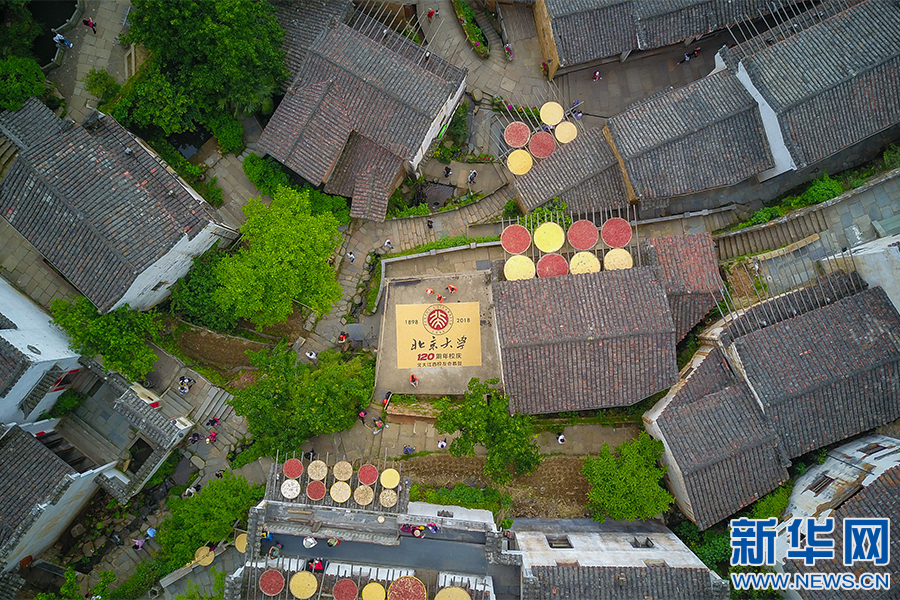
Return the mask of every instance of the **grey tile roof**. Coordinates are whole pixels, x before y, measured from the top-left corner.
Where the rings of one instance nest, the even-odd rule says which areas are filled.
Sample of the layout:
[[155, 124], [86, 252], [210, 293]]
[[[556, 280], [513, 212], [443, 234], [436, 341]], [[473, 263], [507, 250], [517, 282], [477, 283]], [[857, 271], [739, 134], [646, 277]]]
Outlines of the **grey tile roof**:
[[53, 501], [67, 484], [69, 475], [75, 475], [76, 471], [44, 446], [31, 434], [26, 432], [16, 425], [0, 433], [0, 546], [3, 539], [14, 534], [21, 524], [25, 524], [37, 505]]
[[672, 313], [678, 340], [682, 339], [716, 304], [721, 297], [719, 291], [722, 285], [712, 237], [708, 232], [693, 234], [651, 238], [642, 243], [641, 250], [647, 258], [647, 263], [658, 267], [666, 289], [666, 293]]
[[31, 360], [14, 346], [6, 340], [0, 337], [0, 398], [5, 397], [10, 390], [18, 381], [31, 364]]
[[636, 105], [610, 119], [609, 126], [614, 142], [622, 156], [637, 197], [642, 200], [668, 198], [735, 184], [774, 165], [772, 160], [757, 104], [736, 77], [727, 70], [722, 70], [692, 83]]
[[590, 0], [568, 1], [564, 0], [546, 0], [554, 37], [562, 66], [584, 63], [638, 49], [652, 49], [672, 44], [717, 30], [742, 20], [749, 13], [756, 18], [758, 9], [768, 13], [769, 7], [765, 0]]
[[178, 177], [168, 171], [160, 160], [110, 117], [103, 115], [91, 131], [77, 125], [61, 133], [53, 132], [31, 148], [21, 153], [0, 185], [0, 211], [13, 227], [27, 239], [81, 292], [103, 312], [111, 308], [141, 272], [172, 249], [181, 239], [195, 237], [215, 215], [210, 206], [192, 196]]
[[755, 331], [737, 339], [734, 346], [742, 362], [748, 381], [762, 401], [767, 418], [782, 438], [785, 452], [791, 458], [900, 418], [900, 318], [883, 289], [876, 287], [842, 299], [818, 309]]
[[[328, 182], [352, 130], [403, 161], [411, 161], [425, 139], [431, 125], [444, 105], [462, 84], [466, 73], [435, 56], [424, 60], [418, 46], [392, 32], [382, 38], [380, 25], [367, 34], [341, 23], [324, 31], [310, 48], [294, 82], [264, 131], [259, 142], [260, 148], [315, 184]], [[362, 208], [354, 208], [355, 213], [383, 221], [389, 190], [383, 195], [380, 183], [373, 181], [382, 175], [387, 161], [377, 158], [360, 173], [352, 188], [359, 191]], [[367, 19], [354, 13], [353, 22], [363, 30]], [[339, 187], [349, 188], [343, 181]]]
[[20, 151], [28, 148], [52, 132], [58, 132], [63, 126], [63, 121], [58, 117], [45, 105], [35, 97], [30, 97], [18, 111], [0, 111], [0, 133], [17, 146]]
[[513, 412], [535, 414], [629, 405], [668, 387], [677, 381], [675, 358], [675, 331], [663, 288], [656, 276], [656, 268], [645, 268], [494, 283], [493, 293], [502, 361], [503, 379]]
[[743, 59], [742, 63], [755, 86], [777, 114], [784, 139], [798, 168], [817, 162], [900, 121], [900, 55], [897, 50], [900, 45], [900, 6], [895, 2], [867, 0]]
[[[814, 566], [805, 566], [802, 561], [791, 560], [786, 562], [786, 569], [803, 573], [811, 572], [842, 573], [859, 570], [859, 565], [848, 567], [843, 565], [842, 552], [845, 542], [843, 529], [845, 518], [889, 518], [893, 529], [900, 520], [900, 466], [895, 466], [885, 472], [872, 483], [847, 500], [831, 514], [835, 519], [834, 532], [829, 537], [835, 539], [835, 547], [838, 551], [834, 560], [817, 560]], [[892, 590], [852, 590], [830, 591], [807, 590], [800, 593], [803, 600], [888, 600], [896, 597], [896, 574], [900, 565], [900, 537], [892, 530], [889, 540], [889, 564], [884, 566], [876, 566], [870, 563], [865, 563], [865, 572], [892, 573]]]
[[350, 138], [329, 179], [324, 188], [327, 193], [353, 198], [350, 213], [351, 217], [384, 221], [389, 198], [394, 188], [394, 182], [401, 178], [404, 171], [404, 161], [367, 138], [354, 132]]
[[629, 600], [642, 599], [665, 600], [726, 600], [729, 595], [728, 584], [721, 580], [714, 580], [709, 570], [704, 568], [674, 568], [666, 566], [636, 567], [622, 567], [542, 566], [531, 568], [532, 578], [523, 577], [522, 590], [522, 600]]
[[12, 320], [0, 313], [0, 330], [4, 330], [17, 329], [17, 326]]
[[528, 210], [532, 210], [558, 196], [566, 204], [570, 212], [583, 212], [603, 208], [623, 207], [627, 205], [626, 191], [620, 167], [600, 128], [594, 128], [580, 133], [575, 140], [557, 149], [549, 158], [536, 162], [529, 173], [516, 179], [516, 186], [522, 200]]
[[[697, 526], [704, 530], [758, 499], [788, 479], [790, 475], [781, 464], [776, 448], [778, 438], [767, 426], [759, 406], [744, 383], [735, 383], [726, 388], [700, 397], [690, 402], [679, 401], [669, 405], [659, 418], [658, 424], [664, 435], [672, 457], [679, 466]], [[703, 364], [712, 359], [709, 368], [717, 370], [723, 368], [714, 357], [707, 357]]]
[[300, 70], [310, 48], [318, 37], [328, 28], [339, 22], [343, 23], [349, 15], [353, 6], [352, 0], [275, 0], [273, 3], [276, 8], [276, 17], [285, 33], [282, 48], [285, 52], [286, 67], [291, 76], [285, 84], [285, 88], [289, 87], [290, 81]]

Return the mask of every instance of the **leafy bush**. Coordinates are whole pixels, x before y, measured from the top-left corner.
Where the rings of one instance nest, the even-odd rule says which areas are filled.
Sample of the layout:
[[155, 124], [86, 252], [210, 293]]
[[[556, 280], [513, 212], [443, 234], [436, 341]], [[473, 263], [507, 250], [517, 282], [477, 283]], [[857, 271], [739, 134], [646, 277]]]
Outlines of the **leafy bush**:
[[502, 493], [498, 490], [490, 487], [486, 487], [482, 489], [470, 487], [460, 483], [451, 488], [430, 488], [417, 484], [412, 485], [410, 491], [410, 501], [425, 502], [433, 504], [462, 506], [463, 508], [489, 510], [496, 516], [501, 510], [511, 508], [512, 504], [511, 496], [507, 493]]
[[487, 236], [471, 238], [464, 236], [459, 236], [451, 237], [442, 237], [434, 241], [423, 244], [407, 250], [392, 254], [392, 257], [402, 256], [427, 252], [431, 250], [435, 250], [466, 246], [472, 243], [483, 243], [495, 241], [499, 241], [500, 236]]
[[34, 600], [80, 600], [84, 597], [95, 597], [100, 598], [106, 595], [109, 584], [115, 580], [115, 575], [113, 571], [102, 571], [98, 582], [91, 588], [87, 594], [82, 595], [81, 585], [78, 581], [78, 575], [72, 566], [66, 568], [64, 575], [65, 582], [61, 587], [58, 594], [48, 593], [39, 593], [34, 596]]
[[843, 192], [843, 187], [840, 181], [832, 179], [824, 172], [821, 178], [815, 179], [805, 191], [799, 196], [789, 196], [785, 198], [776, 206], [765, 207], [753, 213], [749, 219], [732, 227], [731, 230], [736, 230], [762, 224], [786, 215], [790, 210], [821, 203], [838, 196]]
[[51, 409], [47, 413], [47, 417], [52, 418], [61, 418], [80, 407], [87, 398], [87, 395], [72, 389], [67, 389], [60, 395]]
[[178, 280], [172, 288], [170, 310], [173, 315], [178, 314], [187, 321], [217, 331], [229, 333], [235, 329], [238, 319], [234, 314], [223, 310], [213, 296], [220, 286], [218, 280], [218, 266], [225, 257], [215, 245], [202, 255], [194, 258], [192, 268], [184, 278]]
[[187, 500], [171, 496], [167, 502], [170, 514], [160, 525], [157, 538], [166, 567], [172, 570], [182, 567], [193, 559], [194, 553], [198, 547], [211, 541], [217, 542], [232, 535], [234, 521], [245, 520], [249, 509], [263, 497], [264, 486], [250, 486], [243, 476], [226, 471], [221, 479], [211, 479], [200, 493]]
[[886, 170], [892, 170], [900, 167], [900, 145], [892, 144], [883, 152], [883, 168]]
[[111, 600], [131, 600], [142, 597], [162, 578], [184, 564], [172, 567], [158, 553], [153, 560], [139, 563], [133, 574], [109, 594]]
[[537, 208], [520, 220], [520, 223], [533, 234], [536, 229], [545, 222], [554, 222], [561, 217], [560, 226], [566, 231], [572, 224], [572, 220], [571, 216], [567, 211], [567, 204], [561, 201], [556, 197], [545, 205]]
[[239, 154], [244, 150], [245, 146], [243, 139], [243, 127], [240, 121], [226, 111], [220, 111], [206, 121], [214, 137], [217, 139], [219, 147], [223, 154]]
[[452, 2], [458, 19], [466, 34], [467, 38], [477, 53], [483, 58], [488, 58], [490, 53], [486, 37], [476, 21], [474, 12], [464, 0], [453, 0]]
[[588, 496], [588, 508], [592, 511], [594, 519], [602, 523], [607, 516], [616, 520], [639, 520], [648, 519], [667, 510], [674, 499], [659, 483], [667, 469], [658, 465], [664, 449], [663, 443], [641, 431], [639, 438], [620, 444], [613, 452], [606, 443], [596, 459], [590, 458], [585, 459], [582, 471], [591, 486]]
[[172, 475], [181, 459], [181, 452], [178, 450], [174, 450], [159, 467], [152, 477], [146, 482], [144, 487], [148, 489], [162, 484], [166, 478]]
[[44, 32], [40, 23], [36, 22], [31, 12], [27, 6], [27, 1], [7, 1], [0, 2], [0, 50], [0, 60], [15, 56], [20, 57], [33, 57], [33, 42]]
[[86, 297], [79, 296], [75, 298], [57, 298], [50, 304], [50, 312], [53, 318], [53, 323], [65, 331], [70, 341], [70, 349], [86, 356], [102, 354], [104, 368], [108, 371], [118, 371], [132, 381], [143, 379], [152, 368], [158, 358], [146, 342], [157, 339], [160, 326], [155, 313], [132, 311], [127, 304], [102, 316]]
[[793, 487], [793, 480], [790, 480], [764, 496], [752, 504], [750, 508], [750, 518], [755, 519], [766, 519], [774, 517], [780, 520], [789, 502]]
[[270, 157], [265, 159], [259, 156], [254, 153], [250, 153], [243, 161], [243, 169], [249, 180], [252, 183], [265, 195], [273, 196], [277, 190], [279, 186], [291, 187], [291, 182], [290, 178], [279, 163]]
[[344, 197], [328, 195], [309, 186], [305, 185], [299, 190], [308, 192], [311, 206], [311, 214], [318, 215], [330, 212], [341, 225], [349, 224], [351, 220], [350, 215], [350, 208], [348, 202]]
[[710, 528], [702, 533], [700, 544], [695, 545], [692, 549], [697, 556], [701, 561], [713, 570], [717, 570], [721, 563], [729, 561], [732, 554], [730, 536], [728, 532], [723, 532], [717, 533]]
[[205, 188], [202, 194], [203, 198], [211, 205], [217, 208], [222, 206], [223, 202], [223, 190], [217, 185], [217, 177], [213, 177], [204, 187]]
[[508, 219], [515, 219], [523, 214], [520, 209], [518, 204], [516, 203], [515, 199], [511, 199], [504, 205], [503, 212], [503, 218]]
[[431, 214], [431, 211], [426, 201], [421, 204], [407, 207], [403, 209], [388, 215], [388, 218], [401, 218], [415, 216], [422, 216]]
[[[12, 56], [0, 62], [0, 108], [13, 111], [19, 109], [29, 97], [34, 96], [40, 97], [44, 91], [44, 84], [45, 78], [38, 63], [33, 59]], [[5, 22], [0, 29], [6, 29]]]
[[161, 135], [148, 137], [146, 141], [157, 154], [183, 178], [192, 186], [199, 182], [199, 179], [205, 171], [204, 166], [192, 164], [169, 142]]
[[818, 204], [824, 202], [840, 195], [843, 191], [842, 185], [837, 181], [830, 178], [827, 173], [823, 173], [822, 177], [814, 180], [810, 186], [800, 197], [806, 205]]
[[120, 91], [121, 87], [110, 73], [104, 69], [91, 68], [88, 74], [82, 80], [87, 91], [97, 97], [100, 105], [106, 104], [116, 97]]
[[462, 146], [466, 144], [468, 139], [467, 120], [469, 105], [468, 100], [463, 100], [463, 102], [458, 106], [453, 115], [447, 128], [446, 135], [453, 141], [456, 146]]

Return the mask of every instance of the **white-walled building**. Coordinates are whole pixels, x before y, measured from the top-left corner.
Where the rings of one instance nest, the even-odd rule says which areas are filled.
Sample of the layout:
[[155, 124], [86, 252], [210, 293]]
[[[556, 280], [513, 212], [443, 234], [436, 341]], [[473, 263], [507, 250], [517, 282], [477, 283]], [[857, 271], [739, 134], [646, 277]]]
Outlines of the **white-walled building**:
[[81, 367], [78, 362], [79, 355], [70, 350], [68, 340], [62, 331], [50, 324], [50, 317], [39, 307], [0, 277], [0, 423], [16, 422], [21, 423], [35, 421], [42, 412], [50, 409], [60, 395], [71, 383]]
[[81, 126], [57, 118], [47, 107], [32, 97], [20, 110], [0, 112], [0, 134], [14, 143], [20, 153], [0, 184], [0, 213], [24, 239], [36, 248], [47, 262], [104, 313], [126, 304], [143, 311], [162, 301], [169, 293], [169, 286], [188, 272], [193, 260], [219, 240], [234, 240], [239, 233], [220, 222], [216, 212], [145, 144], [109, 116], [94, 112]]

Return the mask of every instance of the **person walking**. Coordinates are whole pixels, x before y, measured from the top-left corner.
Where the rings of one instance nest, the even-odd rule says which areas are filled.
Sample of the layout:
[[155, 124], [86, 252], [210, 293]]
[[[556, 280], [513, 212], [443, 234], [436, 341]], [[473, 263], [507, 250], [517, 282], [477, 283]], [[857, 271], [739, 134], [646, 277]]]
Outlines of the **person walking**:
[[73, 48], [73, 44], [66, 39], [61, 33], [55, 33], [57, 34], [53, 37], [53, 41], [60, 45], [64, 45], [69, 48]]
[[385, 247], [391, 250], [395, 249], [394, 248], [392, 244], [390, 239], [386, 239], [386, 240], [383, 245]]
[[429, 295], [434, 295], [435, 291], [431, 288], [426, 288], [426, 295], [431, 296]]
[[566, 443], [565, 435], [562, 432], [558, 434], [557, 439], [558, 444], [562, 445]]
[[411, 455], [416, 451], [415, 447], [404, 445], [403, 450], [404, 455]]
[[363, 410], [359, 412], [358, 416], [363, 424], [365, 424], [365, 419], [367, 415], [367, 411]]
[[141, 539], [132, 539], [133, 544], [132, 548], [135, 550], [142, 550], [145, 542], [145, 540]]
[[447, 286], [448, 294], [451, 294], [457, 291], [458, 288], [455, 286], [451, 284]]
[[440, 295], [438, 295], [437, 298], [438, 303], [443, 303], [444, 301], [444, 296]]
[[434, 223], [434, 221], [433, 220], [429, 218], [426, 222], [428, 229], [433, 229]]
[[329, 538], [326, 543], [330, 547], [335, 547], [341, 544], [340, 540], [333, 538]]
[[215, 477], [218, 479], [222, 479], [224, 475], [225, 471], [224, 469], [221, 469], [215, 472]]
[[684, 54], [684, 58], [676, 64], [682, 64], [689, 61], [700, 53], [700, 47], [696, 47], [693, 52]]
[[307, 358], [311, 359], [310, 360], [314, 361], [316, 360], [318, 355], [317, 352], [313, 351], [307, 351], [305, 354]]
[[444, 449], [448, 446], [446, 438], [440, 441], [439, 441], [437, 445], [438, 449]]
[[193, 444], [199, 442], [202, 438], [202, 437], [199, 433], [195, 432], [188, 439], [189, 444]]
[[418, 387], [418, 379], [414, 374], [410, 374], [409, 379], [410, 384], [414, 387]]
[[452, 171], [450, 166], [446, 166], [444, 169], [444, 178], [445, 178], [449, 179], [452, 174]]
[[205, 426], [210, 427], [216, 427], [219, 423], [219, 418], [215, 417], [213, 417], [206, 421]]
[[351, 264], [355, 261], [355, 255], [352, 251], [347, 254]]
[[599, 70], [598, 70], [594, 72], [592, 76], [592, 80], [596, 82], [597, 81], [603, 79]]
[[93, 22], [91, 18], [90, 19], [89, 17], [82, 20], [82, 24], [85, 26], [90, 27], [92, 30], [94, 35], [96, 35], [96, 31], [95, 22]]
[[209, 444], [214, 444], [216, 440], [217, 436], [217, 432], [213, 431], [206, 438], [206, 443]]
[[468, 185], [472, 185], [475, 183], [477, 175], [477, 171], [476, 170], [472, 170], [468, 176], [467, 181]]

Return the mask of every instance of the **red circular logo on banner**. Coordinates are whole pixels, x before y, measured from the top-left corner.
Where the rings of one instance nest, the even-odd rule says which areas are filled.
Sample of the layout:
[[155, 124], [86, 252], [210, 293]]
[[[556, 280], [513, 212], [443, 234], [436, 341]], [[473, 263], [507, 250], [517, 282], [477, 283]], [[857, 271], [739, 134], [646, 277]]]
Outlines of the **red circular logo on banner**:
[[423, 325], [428, 332], [434, 335], [439, 335], [445, 333], [451, 329], [453, 324], [453, 315], [450, 309], [444, 305], [436, 304], [428, 307], [423, 316]]

